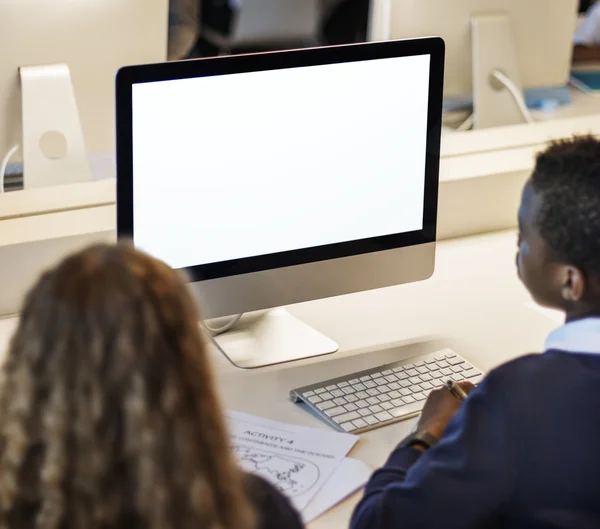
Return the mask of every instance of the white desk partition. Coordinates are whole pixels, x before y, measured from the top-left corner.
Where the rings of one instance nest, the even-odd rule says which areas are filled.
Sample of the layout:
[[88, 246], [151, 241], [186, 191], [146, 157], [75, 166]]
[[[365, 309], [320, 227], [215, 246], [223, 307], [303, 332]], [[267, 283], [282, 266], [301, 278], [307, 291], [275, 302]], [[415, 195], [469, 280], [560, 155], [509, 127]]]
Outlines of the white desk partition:
[[[514, 228], [521, 190], [533, 167], [535, 154], [542, 149], [548, 140], [569, 137], [575, 134], [591, 133], [600, 136], [600, 113], [526, 125], [467, 132], [451, 132], [443, 135], [438, 214], [438, 239], [443, 240], [475, 234]], [[0, 316], [18, 311], [23, 295], [39, 272], [66, 253], [97, 241], [115, 240], [116, 217], [115, 206], [116, 195], [114, 178], [99, 181], [0, 194], [0, 262], [5, 273], [0, 275]], [[600, 110], [600, 99], [587, 97], [577, 103], [580, 108]]]

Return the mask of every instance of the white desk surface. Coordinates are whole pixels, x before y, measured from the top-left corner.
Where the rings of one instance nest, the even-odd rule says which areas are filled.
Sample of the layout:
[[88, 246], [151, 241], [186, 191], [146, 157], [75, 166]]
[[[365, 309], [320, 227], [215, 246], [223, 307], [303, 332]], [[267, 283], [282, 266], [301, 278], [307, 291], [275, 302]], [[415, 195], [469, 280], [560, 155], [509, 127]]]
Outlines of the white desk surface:
[[[448, 346], [485, 371], [523, 353], [542, 351], [545, 336], [559, 324], [528, 306], [530, 298], [517, 279], [515, 268], [516, 234], [511, 231], [444, 242], [438, 245], [436, 271], [432, 279], [422, 282], [298, 305], [290, 308], [290, 312], [340, 343], [340, 351], [329, 356], [251, 371], [243, 371], [233, 367], [221, 354], [213, 349], [214, 363], [224, 403], [228, 408], [295, 424], [317, 427], [327, 427], [288, 399], [288, 391], [293, 388]], [[396, 444], [406, 435], [413, 421], [411, 420], [363, 434], [350, 456], [364, 460], [374, 469], [382, 464]], [[311, 529], [346, 528], [353, 508], [362, 493], [358, 493], [310, 524]], [[0, 320], [0, 351], [4, 350], [10, 334], [16, 323], [15, 319]]]

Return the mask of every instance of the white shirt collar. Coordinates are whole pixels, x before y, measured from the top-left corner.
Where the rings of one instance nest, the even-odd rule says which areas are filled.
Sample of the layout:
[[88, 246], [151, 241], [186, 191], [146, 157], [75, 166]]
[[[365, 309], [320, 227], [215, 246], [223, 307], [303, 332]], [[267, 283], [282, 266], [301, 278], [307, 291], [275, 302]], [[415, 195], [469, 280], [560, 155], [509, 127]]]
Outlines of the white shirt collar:
[[564, 325], [551, 333], [548, 337], [545, 344], [545, 350], [558, 350], [567, 352], [571, 352], [591, 354], [600, 354], [600, 318], [596, 317], [593, 317], [571, 322]]

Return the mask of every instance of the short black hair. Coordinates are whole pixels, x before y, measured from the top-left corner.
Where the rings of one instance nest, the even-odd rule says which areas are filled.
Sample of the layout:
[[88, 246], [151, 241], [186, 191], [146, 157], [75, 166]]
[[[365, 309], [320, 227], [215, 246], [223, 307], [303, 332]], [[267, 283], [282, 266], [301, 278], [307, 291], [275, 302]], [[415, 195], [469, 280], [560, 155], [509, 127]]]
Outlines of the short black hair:
[[534, 224], [551, 251], [554, 259], [581, 268], [583, 272], [600, 277], [600, 141], [592, 136], [576, 136], [572, 138], [554, 142], [544, 151], [538, 155], [534, 171], [530, 183], [536, 195], [540, 200], [540, 205], [534, 219]]

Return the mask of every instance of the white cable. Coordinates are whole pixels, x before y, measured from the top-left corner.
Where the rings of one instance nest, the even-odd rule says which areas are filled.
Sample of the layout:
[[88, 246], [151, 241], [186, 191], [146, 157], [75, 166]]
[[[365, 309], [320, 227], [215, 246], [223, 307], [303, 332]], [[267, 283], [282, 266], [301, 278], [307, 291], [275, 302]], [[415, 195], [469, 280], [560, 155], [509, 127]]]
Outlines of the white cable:
[[459, 131], [465, 131], [469, 130], [473, 127], [474, 123], [474, 113], [471, 113], [465, 120], [462, 124], [458, 126], [456, 130]]
[[5, 175], [8, 164], [10, 160], [15, 154], [18, 150], [20, 146], [15, 144], [7, 153], [2, 160], [0, 164], [0, 193], [3, 193], [5, 190]]
[[535, 122], [526, 104], [523, 94], [510, 78], [497, 69], [492, 74], [492, 76], [508, 89], [516, 103], [523, 117], [527, 123], [533, 123]]
[[222, 334], [230, 330], [235, 326], [242, 316], [244, 314], [238, 314], [232, 318], [229, 322], [222, 326], [217, 328], [213, 328], [208, 326], [205, 322], [202, 322], [202, 325], [206, 330], [212, 337]]
[[593, 94], [593, 90], [583, 83], [577, 79], [571, 76], [568, 83], [576, 89], [587, 95]]

